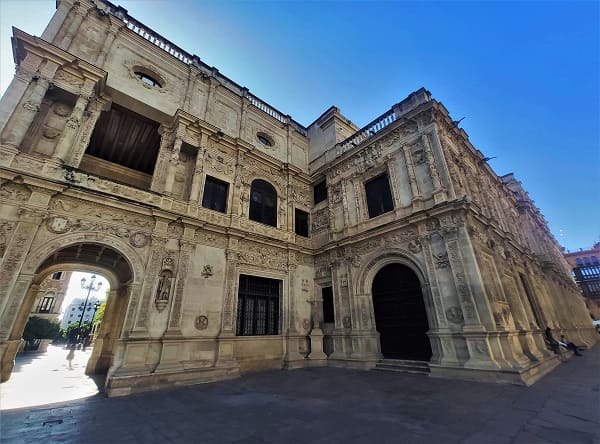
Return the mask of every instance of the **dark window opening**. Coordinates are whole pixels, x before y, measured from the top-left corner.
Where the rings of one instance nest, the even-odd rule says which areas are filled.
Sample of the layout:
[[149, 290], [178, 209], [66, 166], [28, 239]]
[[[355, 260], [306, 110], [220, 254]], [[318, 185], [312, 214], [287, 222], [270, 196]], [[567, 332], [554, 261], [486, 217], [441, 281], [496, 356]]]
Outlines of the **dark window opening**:
[[321, 202], [325, 200], [327, 200], [327, 189], [326, 182], [324, 179], [323, 181], [315, 185], [313, 189], [314, 197], [314, 204], [320, 203]]
[[274, 187], [264, 180], [257, 179], [252, 182], [250, 200], [249, 219], [273, 226], [277, 226], [277, 193]]
[[54, 280], [61, 280], [62, 276], [62, 272], [56, 272], [52, 274], [51, 279]]
[[269, 147], [273, 146], [274, 144], [273, 140], [267, 135], [264, 133], [258, 133], [256, 137], [257, 137], [258, 141], [262, 144]]
[[332, 287], [322, 287], [323, 311], [323, 323], [335, 323], [334, 307], [333, 296], [333, 291]]
[[240, 275], [239, 282], [236, 333], [239, 336], [270, 335], [279, 335], [279, 306], [281, 281], [267, 278], [245, 275]]
[[44, 297], [41, 302], [38, 311], [40, 313], [50, 313], [54, 302], [54, 297]]
[[301, 210], [296, 208], [295, 211], [295, 232], [296, 234], [304, 237], [308, 237], [309, 216], [307, 212]]
[[135, 74], [138, 79], [139, 79], [144, 83], [150, 86], [161, 88], [163, 86], [157, 80], [150, 76], [142, 72], [138, 71], [137, 71], [133, 74]]
[[365, 187], [368, 207], [369, 217], [372, 218], [382, 214], [393, 210], [393, 202], [388, 177], [386, 173], [365, 183]]
[[109, 111], [102, 112], [93, 132], [80, 167], [83, 170], [138, 187], [149, 187], [159, 151], [161, 138], [158, 131], [159, 127], [158, 123], [134, 112], [115, 104], [114, 103]]
[[203, 207], [224, 213], [226, 212], [228, 189], [229, 185], [228, 183], [209, 176], [207, 176], [205, 181], [202, 205]]

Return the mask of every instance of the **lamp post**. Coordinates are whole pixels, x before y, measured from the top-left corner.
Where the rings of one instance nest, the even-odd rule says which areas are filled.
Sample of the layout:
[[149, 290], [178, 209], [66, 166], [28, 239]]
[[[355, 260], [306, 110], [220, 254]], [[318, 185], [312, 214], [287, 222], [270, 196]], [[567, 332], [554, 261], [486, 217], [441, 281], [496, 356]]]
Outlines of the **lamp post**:
[[86, 279], [84, 276], [81, 280], [81, 288], [87, 291], [87, 295], [85, 300], [80, 318], [78, 324], [78, 329], [79, 341], [82, 341], [81, 327], [83, 319], [90, 295], [92, 291], [99, 291], [102, 285], [102, 282], [98, 282], [95, 286], [96, 275], [92, 275], [90, 279], [90, 283], [86, 285]]

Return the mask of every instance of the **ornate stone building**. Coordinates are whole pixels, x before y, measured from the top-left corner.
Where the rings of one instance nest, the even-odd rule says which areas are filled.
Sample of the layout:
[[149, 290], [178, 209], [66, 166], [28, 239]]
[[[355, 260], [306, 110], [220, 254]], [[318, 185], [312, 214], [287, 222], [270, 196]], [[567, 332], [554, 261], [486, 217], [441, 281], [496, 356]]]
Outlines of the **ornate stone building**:
[[544, 346], [542, 328], [550, 326], [577, 342], [592, 345], [597, 338], [561, 252], [541, 215], [513, 176], [498, 177], [444, 108], [424, 89], [414, 92], [361, 130], [332, 107], [306, 128], [128, 15], [125, 10], [106, 1], [58, 0], [55, 15], [39, 39], [15, 28], [13, 40], [16, 76], [0, 103], [0, 342], [3, 381], [10, 376], [15, 351], [41, 281], [52, 272], [77, 270], [102, 273], [111, 283], [105, 316], [87, 371], [107, 374], [106, 391], [112, 395], [232, 377], [252, 370], [327, 365], [372, 368], [382, 359], [418, 361], [436, 376], [532, 384], [559, 362]]
[[61, 309], [66, 293], [71, 275], [70, 272], [59, 272], [48, 274], [44, 280], [40, 284], [37, 290], [37, 294], [30, 313], [30, 317], [35, 316], [47, 319], [54, 322], [59, 322], [59, 317], [61, 313]]

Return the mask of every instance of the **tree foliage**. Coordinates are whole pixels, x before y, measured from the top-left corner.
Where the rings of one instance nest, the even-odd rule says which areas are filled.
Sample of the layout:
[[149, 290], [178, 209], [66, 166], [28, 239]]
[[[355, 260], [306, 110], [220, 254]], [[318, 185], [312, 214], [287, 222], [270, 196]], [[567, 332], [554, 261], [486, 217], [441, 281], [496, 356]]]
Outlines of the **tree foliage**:
[[46, 319], [35, 316], [28, 319], [28, 321], [24, 329], [22, 337], [28, 342], [31, 343], [41, 339], [54, 339], [58, 334], [60, 330], [60, 323], [50, 321]]

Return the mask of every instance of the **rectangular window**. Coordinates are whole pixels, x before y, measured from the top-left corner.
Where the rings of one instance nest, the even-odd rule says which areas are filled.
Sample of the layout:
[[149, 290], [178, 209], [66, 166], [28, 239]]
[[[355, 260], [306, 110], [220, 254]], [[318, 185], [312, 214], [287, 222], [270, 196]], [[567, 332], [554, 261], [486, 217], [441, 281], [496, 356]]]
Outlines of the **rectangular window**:
[[335, 323], [334, 309], [333, 296], [333, 291], [332, 287], [322, 287], [323, 311], [323, 323]]
[[62, 276], [62, 272], [55, 272], [54, 274], [53, 272], [51, 279], [54, 280], [61, 280]]
[[228, 183], [206, 175], [202, 205], [203, 207], [225, 213], [226, 209], [229, 183]]
[[38, 311], [41, 313], [48, 313], [51, 311], [53, 303], [54, 303], [54, 297], [44, 297], [42, 300]]
[[388, 174], [383, 174], [365, 183], [365, 186], [369, 217], [372, 218], [382, 214], [393, 210], [393, 202], [388, 178]]
[[239, 336], [270, 335], [279, 335], [279, 310], [281, 281], [267, 278], [245, 275], [240, 275], [239, 282], [236, 333]]
[[308, 237], [309, 216], [307, 212], [301, 210], [296, 208], [295, 211], [295, 232], [296, 234], [304, 237]]
[[323, 181], [315, 185], [313, 189], [314, 197], [314, 204], [316, 204], [323, 201], [327, 199], [327, 189], [326, 182], [324, 179]]

